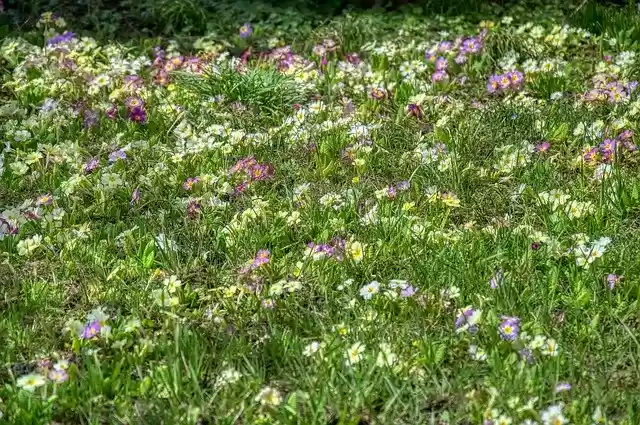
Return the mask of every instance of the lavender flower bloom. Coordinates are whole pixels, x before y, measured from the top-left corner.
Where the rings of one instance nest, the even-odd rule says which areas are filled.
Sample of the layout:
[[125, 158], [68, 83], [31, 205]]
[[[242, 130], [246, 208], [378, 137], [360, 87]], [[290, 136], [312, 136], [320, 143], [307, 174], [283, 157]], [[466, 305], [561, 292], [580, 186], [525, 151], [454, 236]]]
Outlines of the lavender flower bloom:
[[87, 128], [91, 127], [97, 124], [98, 122], [98, 115], [94, 112], [90, 110], [85, 110], [84, 113], [84, 127]]
[[439, 82], [444, 80], [448, 78], [448, 74], [443, 70], [438, 70], [432, 74], [431, 78], [433, 82]]
[[74, 32], [66, 31], [63, 34], [57, 35], [47, 40], [47, 45], [51, 46], [72, 41], [75, 36]]
[[95, 321], [85, 326], [81, 333], [80, 337], [83, 339], [90, 339], [96, 336], [100, 333], [102, 327], [99, 321]]
[[240, 27], [239, 32], [239, 36], [244, 39], [247, 38], [252, 35], [253, 31], [251, 24], [247, 23], [246, 23]]
[[254, 269], [268, 263], [270, 260], [270, 250], [266, 249], [262, 250], [259, 250], [256, 255], [250, 267]]
[[519, 325], [520, 319], [515, 317], [502, 316], [502, 322], [499, 326], [499, 331], [500, 337], [504, 340], [509, 341], [513, 341], [517, 339], [520, 330]]
[[536, 153], [546, 153], [550, 148], [550, 142], [546, 141], [545, 141], [536, 145], [535, 150]]
[[498, 270], [490, 279], [489, 281], [491, 289], [496, 289], [502, 284], [503, 280], [503, 274], [502, 270]]
[[99, 161], [98, 159], [94, 157], [95, 158], [90, 158], [85, 164], [83, 170], [85, 174], [89, 174], [96, 170], [99, 166]]
[[638, 86], [638, 82], [636, 81], [632, 81], [628, 83], [627, 88], [629, 92], [630, 93], [634, 92]]
[[570, 383], [563, 382], [556, 384], [555, 391], [556, 393], [565, 392], [571, 390], [572, 386]]
[[622, 276], [619, 276], [615, 274], [608, 274], [606, 278], [607, 283], [610, 290], [613, 290], [615, 286], [622, 278]]
[[454, 59], [455, 63], [459, 65], [461, 65], [467, 62], [467, 57], [463, 54], [458, 54]]
[[417, 292], [417, 289], [411, 285], [407, 285], [404, 289], [401, 290], [400, 295], [402, 298], [406, 298], [411, 297]]
[[47, 98], [44, 102], [39, 109], [43, 112], [49, 112], [57, 108], [58, 103], [57, 101], [51, 98]]
[[447, 59], [443, 57], [439, 57], [436, 61], [436, 66], [435, 64], [436, 70], [441, 71], [446, 70], [448, 67], [448, 63]]
[[408, 181], [401, 181], [396, 186], [398, 191], [406, 191], [410, 189], [410, 182]]
[[119, 149], [113, 152], [112, 152], [108, 155], [108, 159], [110, 163], [114, 163], [120, 159], [124, 160], [125, 158], [126, 160], [127, 156], [123, 149]]
[[57, 384], [62, 383], [68, 380], [68, 374], [66, 370], [62, 369], [54, 369], [50, 371], [49, 370], [48, 376], [50, 380]]

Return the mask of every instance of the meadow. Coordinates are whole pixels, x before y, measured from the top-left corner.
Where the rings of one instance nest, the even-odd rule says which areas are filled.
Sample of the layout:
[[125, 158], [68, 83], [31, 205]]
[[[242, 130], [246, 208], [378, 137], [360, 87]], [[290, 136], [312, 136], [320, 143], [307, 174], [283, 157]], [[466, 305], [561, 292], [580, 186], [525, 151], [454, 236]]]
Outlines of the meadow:
[[[360, 10], [312, 21], [284, 12], [251, 19], [238, 11], [219, 28], [203, 34], [182, 33], [169, 36], [104, 37], [73, 28], [74, 17], [51, 11], [17, 30], [6, 31], [0, 51], [0, 423], [15, 425], [129, 424], [436, 425], [635, 425], [640, 423], [640, 162], [636, 138], [640, 125], [640, 12], [634, 7], [606, 6], [584, 0], [484, 4], [471, 14], [460, 10], [438, 13], [415, 4], [392, 11]], [[191, 19], [167, 8], [171, 20]]]

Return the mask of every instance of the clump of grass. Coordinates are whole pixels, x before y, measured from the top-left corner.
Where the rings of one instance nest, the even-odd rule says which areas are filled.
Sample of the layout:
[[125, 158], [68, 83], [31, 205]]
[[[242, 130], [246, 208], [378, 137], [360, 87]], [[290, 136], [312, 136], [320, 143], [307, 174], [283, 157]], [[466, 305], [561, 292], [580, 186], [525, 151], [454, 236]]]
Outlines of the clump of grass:
[[200, 77], [192, 74], [178, 74], [176, 82], [186, 90], [197, 94], [201, 100], [221, 95], [227, 102], [238, 102], [252, 109], [263, 118], [278, 120], [297, 103], [304, 101], [306, 94], [305, 89], [291, 77], [267, 66], [240, 71], [227, 65], [209, 67]]

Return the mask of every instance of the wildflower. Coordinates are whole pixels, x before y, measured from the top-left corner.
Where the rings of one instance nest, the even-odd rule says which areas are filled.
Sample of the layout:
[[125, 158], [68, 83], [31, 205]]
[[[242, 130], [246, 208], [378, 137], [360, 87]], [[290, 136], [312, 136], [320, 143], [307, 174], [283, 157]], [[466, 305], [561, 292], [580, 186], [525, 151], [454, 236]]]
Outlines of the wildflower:
[[253, 29], [250, 23], [244, 23], [239, 29], [239, 36], [244, 39], [249, 37], [253, 34]]
[[182, 286], [182, 282], [178, 279], [176, 275], [172, 275], [168, 278], [164, 279], [163, 283], [167, 289], [168, 292], [172, 294], [176, 292]]
[[518, 337], [519, 329], [519, 318], [515, 317], [502, 316], [502, 322], [499, 326], [499, 333], [502, 339], [509, 341], [514, 341]]
[[90, 158], [85, 164], [83, 168], [83, 172], [86, 174], [89, 174], [96, 170], [99, 166], [99, 160], [96, 158]]
[[359, 362], [363, 358], [363, 354], [365, 350], [365, 345], [359, 342], [356, 342], [346, 351], [345, 356], [347, 366], [351, 366]]
[[53, 369], [49, 371], [48, 378], [55, 383], [59, 384], [64, 382], [68, 380], [68, 373], [63, 369]]
[[541, 350], [541, 354], [549, 356], [554, 357], [558, 355], [558, 347], [557, 343], [554, 339], [550, 338], [548, 338], [545, 342], [545, 343]]
[[475, 309], [469, 306], [459, 310], [455, 320], [455, 328], [457, 333], [467, 331], [472, 334], [477, 333], [478, 329], [478, 325], [482, 316], [482, 311]]
[[411, 285], [407, 285], [406, 287], [401, 290], [400, 295], [403, 298], [408, 298], [413, 296], [417, 291], [417, 289]]
[[548, 152], [550, 148], [550, 143], [547, 141], [546, 141], [539, 143], [535, 148], [535, 152], [540, 154]]
[[267, 387], [262, 388], [258, 395], [256, 396], [254, 400], [264, 406], [277, 406], [282, 403], [282, 398], [278, 390], [267, 386]]
[[616, 284], [621, 280], [622, 280], [623, 276], [619, 276], [615, 274], [608, 274], [606, 277], [606, 281], [608, 286], [610, 290], [613, 290]]
[[498, 270], [490, 279], [489, 282], [491, 289], [496, 289], [502, 284], [503, 280], [503, 274], [502, 270]]
[[363, 260], [364, 254], [364, 248], [362, 244], [360, 242], [354, 241], [349, 244], [347, 249], [351, 257], [355, 262], [359, 262]]
[[127, 156], [123, 149], [119, 149], [109, 154], [108, 159], [110, 163], [113, 163], [121, 159], [123, 160], [127, 158]]
[[18, 254], [22, 256], [27, 256], [31, 254], [41, 246], [42, 236], [38, 235], [34, 235], [33, 237], [21, 240], [17, 243]]
[[322, 348], [323, 344], [322, 344], [317, 341], [313, 341], [305, 347], [303, 351], [303, 355], [307, 357], [310, 357], [316, 353]]
[[390, 367], [394, 365], [397, 361], [397, 357], [391, 350], [391, 346], [386, 343], [382, 343], [379, 345], [380, 351], [377, 356], [376, 363], [377, 367]]
[[46, 384], [46, 380], [42, 375], [38, 374], [30, 374], [19, 377], [16, 383], [18, 387], [22, 389], [27, 391], [32, 392], [37, 388], [42, 386]]
[[133, 107], [129, 112], [129, 119], [134, 122], [142, 124], [146, 123], [147, 119], [147, 114], [145, 110], [141, 107]]
[[268, 263], [270, 260], [270, 250], [264, 249], [258, 251], [251, 265], [252, 268], [257, 268], [263, 265]]
[[562, 404], [555, 405], [549, 406], [546, 410], [542, 412], [541, 417], [544, 425], [563, 425], [569, 422], [564, 416], [562, 412], [563, 408]]
[[443, 203], [448, 206], [454, 208], [454, 207], [458, 207], [460, 206], [460, 202], [456, 195], [450, 192], [446, 192], [442, 194], [441, 198]]
[[101, 325], [99, 321], [94, 321], [84, 327], [80, 336], [80, 338], [85, 339], [90, 339], [96, 336], [100, 333], [101, 329]]
[[606, 416], [604, 415], [600, 406], [597, 406], [592, 415], [592, 420], [594, 424], [595, 425], [597, 425], [606, 424], [607, 422]]
[[558, 383], [555, 388], [555, 392], [558, 393], [569, 391], [571, 390], [572, 386], [570, 383], [562, 382], [563, 383]]
[[494, 424], [497, 425], [511, 425], [512, 423], [512, 419], [509, 417], [505, 415], [501, 415], [495, 420]]
[[275, 307], [275, 301], [272, 299], [268, 298], [261, 300], [261, 304], [263, 308], [271, 309]]
[[360, 294], [365, 300], [369, 300], [370, 299], [376, 294], [380, 291], [380, 283], [376, 281], [373, 281], [368, 284], [364, 286], [360, 289]]
[[38, 206], [43, 205], [51, 205], [53, 202], [53, 196], [50, 194], [46, 194], [39, 196], [36, 201], [36, 205]]
[[186, 190], [192, 190], [194, 186], [195, 185], [200, 182], [200, 178], [198, 177], [189, 177], [183, 184], [183, 189]]

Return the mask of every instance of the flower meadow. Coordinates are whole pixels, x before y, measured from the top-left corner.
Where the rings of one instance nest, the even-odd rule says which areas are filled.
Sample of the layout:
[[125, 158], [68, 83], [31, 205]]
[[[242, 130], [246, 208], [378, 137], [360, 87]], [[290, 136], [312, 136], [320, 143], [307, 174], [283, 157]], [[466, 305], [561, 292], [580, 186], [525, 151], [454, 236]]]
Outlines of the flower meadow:
[[532, 8], [495, 5], [495, 15], [482, 18], [431, 14], [413, 5], [397, 11], [339, 15], [300, 37], [267, 23], [238, 20], [235, 33], [131, 43], [95, 39], [75, 31], [56, 13], [44, 13], [28, 35], [13, 34], [1, 41], [0, 135], [0, 424], [321, 424], [582, 425], [640, 423], [640, 156], [638, 152], [640, 49], [634, 30], [640, 19], [634, 10], [610, 8], [625, 19], [579, 24], [586, 5], [565, 11], [558, 2]]

